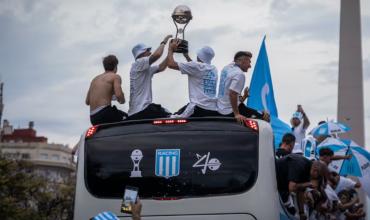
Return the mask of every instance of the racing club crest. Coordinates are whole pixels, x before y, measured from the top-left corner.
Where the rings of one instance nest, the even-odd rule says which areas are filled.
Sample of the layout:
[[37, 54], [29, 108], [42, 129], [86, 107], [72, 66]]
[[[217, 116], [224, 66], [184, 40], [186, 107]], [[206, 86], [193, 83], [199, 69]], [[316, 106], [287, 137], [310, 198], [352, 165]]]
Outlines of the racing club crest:
[[180, 171], [180, 149], [157, 149], [156, 151], [155, 166], [155, 175], [158, 176], [167, 178], [175, 176], [178, 176]]

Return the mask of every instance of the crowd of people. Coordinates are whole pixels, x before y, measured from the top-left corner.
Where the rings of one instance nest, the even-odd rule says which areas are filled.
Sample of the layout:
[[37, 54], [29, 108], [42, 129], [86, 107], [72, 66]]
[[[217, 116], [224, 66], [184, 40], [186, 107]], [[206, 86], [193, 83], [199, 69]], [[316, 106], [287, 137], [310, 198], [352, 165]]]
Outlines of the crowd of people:
[[[330, 167], [330, 163], [334, 160], [344, 160], [351, 159], [351, 155], [334, 155], [334, 151], [327, 147], [316, 148], [322, 142], [331, 135], [306, 136], [306, 130], [310, 124], [309, 120], [302, 107], [299, 104], [297, 110], [293, 115], [291, 120], [292, 132], [284, 135], [281, 143], [275, 154], [276, 160], [277, 178], [278, 188], [281, 200], [288, 215], [301, 219], [355, 220], [364, 219], [365, 215], [363, 205], [360, 201], [356, 189], [361, 188], [361, 182], [347, 177], [341, 176]], [[310, 146], [310, 154], [304, 154], [304, 153], [308, 145]], [[320, 121], [319, 125], [325, 123]]]
[[[168, 35], [163, 40], [157, 49], [152, 53], [151, 48], [141, 43], [133, 47], [132, 52], [134, 59], [130, 72], [130, 92], [129, 109], [127, 113], [112, 105], [112, 99], [123, 105], [126, 101], [121, 85], [122, 83], [121, 77], [117, 73], [118, 60], [116, 56], [110, 55], [103, 59], [103, 64], [105, 72], [95, 77], [92, 81], [86, 97], [86, 104], [90, 106], [90, 120], [93, 125], [117, 122], [125, 120], [132, 120], [162, 118], [180, 118], [214, 116], [234, 117], [238, 122], [242, 123], [247, 118], [256, 118], [270, 121], [268, 112], [260, 112], [251, 108], [246, 107], [243, 103], [245, 99], [249, 96], [248, 87], [243, 91], [245, 84], [245, 74], [251, 66], [252, 53], [245, 51], [240, 51], [235, 54], [232, 63], [225, 66], [221, 72], [219, 87], [217, 89], [217, 84], [219, 76], [217, 68], [212, 63], [215, 53], [211, 47], [205, 46], [198, 50], [196, 60], [192, 60], [188, 53], [183, 53], [187, 62], [179, 62], [174, 59], [174, 52], [181, 42], [177, 39], [172, 39], [169, 44], [167, 55], [159, 65], [155, 65], [156, 61], [163, 55], [165, 46], [172, 36]], [[188, 76], [189, 98], [189, 102], [183, 107], [176, 112], [172, 114], [165, 108], [161, 105], [152, 102], [152, 78], [156, 74], [164, 71], [167, 67], [180, 72]]]

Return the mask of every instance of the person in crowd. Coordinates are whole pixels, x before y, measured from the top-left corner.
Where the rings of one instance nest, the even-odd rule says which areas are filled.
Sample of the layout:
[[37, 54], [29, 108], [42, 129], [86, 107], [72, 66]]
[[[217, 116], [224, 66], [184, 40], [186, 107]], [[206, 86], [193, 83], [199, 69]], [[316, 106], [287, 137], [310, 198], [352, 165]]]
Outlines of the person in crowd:
[[323, 164], [317, 161], [313, 161], [310, 171], [310, 180], [311, 186], [307, 187], [303, 197], [303, 201], [305, 201], [312, 210], [311, 213], [304, 213], [309, 215], [310, 219], [319, 219], [319, 217], [326, 213], [328, 209], [326, 206], [328, 202], [328, 197], [326, 193], [326, 188], [328, 181], [328, 168]]
[[193, 117], [218, 116], [216, 101], [216, 92], [218, 76], [217, 69], [211, 62], [215, 55], [213, 50], [210, 46], [205, 46], [198, 50], [196, 61], [192, 61], [188, 54], [184, 54], [184, 55], [188, 62], [176, 62], [173, 55], [174, 51], [181, 42], [177, 39], [172, 40], [168, 49], [168, 67], [175, 70], [179, 70], [183, 74], [188, 75], [189, 100], [191, 101], [172, 116], [175, 117], [182, 117], [180, 118]]
[[245, 77], [244, 72], [247, 72], [251, 65], [252, 52], [246, 51], [240, 51], [235, 54], [234, 58], [234, 62], [224, 67], [221, 73], [220, 85], [219, 86], [217, 104], [218, 111], [222, 116], [233, 117], [240, 123], [242, 123], [248, 118], [255, 118], [262, 119], [266, 121], [270, 120], [270, 115], [266, 112], [261, 113], [253, 109], [246, 107], [242, 101], [245, 101], [239, 97], [242, 92], [245, 85]]
[[341, 209], [340, 207], [340, 211], [337, 216], [337, 219], [342, 220], [359, 220], [365, 217], [366, 215], [363, 209], [363, 204], [359, 203], [359, 199], [357, 195], [357, 193], [354, 193], [349, 190], [343, 190], [338, 193], [339, 200], [340, 199], [341, 204], [345, 204]]
[[302, 141], [305, 137], [306, 133], [306, 129], [309, 127], [310, 123], [310, 122], [306, 114], [301, 105], [297, 105], [297, 109], [294, 113], [291, 120], [292, 131], [296, 138], [296, 143], [294, 149], [295, 152], [298, 153], [303, 153], [302, 148]]
[[[328, 181], [325, 188], [325, 192], [328, 198], [328, 200], [326, 204], [326, 216], [330, 219], [331, 219], [335, 220], [339, 208], [343, 208], [343, 204], [340, 201], [338, 196], [334, 189], [334, 187], [331, 181]], [[321, 163], [324, 167], [325, 165]]]
[[294, 206], [290, 200], [290, 193], [296, 193], [298, 200], [298, 208], [301, 219], [305, 219], [304, 216], [303, 203], [304, 205], [304, 197], [303, 197], [305, 189], [312, 186], [312, 183], [310, 182], [311, 170], [311, 166], [312, 162], [304, 157], [300, 155], [296, 154], [290, 154], [282, 158], [276, 160], [277, 181], [278, 189], [280, 196], [285, 207], [290, 214], [294, 215], [296, 211], [295, 210]]
[[145, 119], [160, 118], [167, 117], [171, 114], [160, 105], [152, 103], [152, 78], [154, 74], [161, 72], [165, 70], [167, 66], [167, 58], [162, 61], [159, 65], [152, 65], [163, 55], [164, 48], [168, 41], [172, 36], [168, 34], [160, 44], [158, 48], [151, 54], [151, 47], [149, 47], [144, 44], [138, 44], [132, 49], [132, 53], [136, 61], [132, 64], [130, 72], [130, 98], [128, 115], [130, 120]]
[[333, 189], [334, 189], [336, 193], [338, 193], [343, 190], [346, 190], [359, 188], [361, 187], [361, 183], [359, 181], [355, 181], [349, 178], [342, 176], [335, 172], [331, 172], [331, 178], [333, 185]]
[[[323, 163], [328, 166], [332, 161], [333, 160], [338, 160], [351, 159], [352, 157], [352, 155], [334, 155], [334, 152], [329, 148], [324, 147], [319, 150], [319, 161]], [[335, 170], [330, 170], [333, 171]], [[331, 169], [330, 167], [329, 169]]]
[[295, 143], [295, 136], [291, 133], [286, 133], [283, 137], [279, 149], [277, 149], [275, 155], [276, 159], [278, 159], [290, 154], [290, 152], [291, 154]]
[[327, 201], [326, 194], [322, 194], [322, 193], [315, 189], [309, 188], [307, 188], [304, 194], [304, 201], [305, 203], [307, 208], [308, 208], [306, 213], [305, 213], [309, 220], [310, 219], [315, 220], [320, 219], [320, 216], [322, 212], [325, 212], [323, 206], [323, 204]]
[[[350, 201], [344, 202], [346, 201], [341, 201], [336, 190], [335, 179], [334, 181], [335, 175], [333, 175], [333, 172], [331, 172], [330, 179], [328, 182], [326, 189], [325, 189], [329, 199], [328, 206], [329, 208], [328, 213], [332, 218], [333, 219], [338, 219], [338, 215], [339, 217], [343, 211], [349, 209], [354, 205], [360, 201], [358, 199]], [[348, 190], [352, 190], [354, 189], [350, 189]]]
[[116, 106], [112, 106], [111, 103], [112, 99], [117, 101], [121, 104], [125, 104], [125, 97], [121, 87], [121, 77], [117, 73], [117, 66], [119, 61], [115, 55], [109, 55], [103, 58], [103, 64], [105, 72], [95, 77], [91, 82], [86, 98], [86, 105], [90, 106], [90, 120], [92, 125], [97, 125], [97, 124], [118, 122], [126, 119], [127, 115], [124, 111], [118, 110]]
[[138, 197], [136, 203], [132, 203], [131, 201], [132, 218], [132, 220], [141, 220], [142, 203], [141, 202], [139, 198]]

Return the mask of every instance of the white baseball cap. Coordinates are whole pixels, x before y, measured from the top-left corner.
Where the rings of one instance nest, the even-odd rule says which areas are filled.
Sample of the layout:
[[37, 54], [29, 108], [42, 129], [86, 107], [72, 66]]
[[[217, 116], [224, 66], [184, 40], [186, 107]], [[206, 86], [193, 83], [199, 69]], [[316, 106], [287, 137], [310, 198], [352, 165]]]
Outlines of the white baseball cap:
[[205, 46], [198, 50], [197, 55], [198, 58], [203, 62], [209, 64], [211, 64], [211, 60], [214, 58], [215, 54], [212, 48], [208, 46]]
[[145, 52], [149, 50], [150, 52], [151, 48], [152, 47], [149, 47], [142, 43], [141, 43], [137, 44], [137, 45], [133, 47], [132, 52], [133, 55], [136, 60], [138, 56]]

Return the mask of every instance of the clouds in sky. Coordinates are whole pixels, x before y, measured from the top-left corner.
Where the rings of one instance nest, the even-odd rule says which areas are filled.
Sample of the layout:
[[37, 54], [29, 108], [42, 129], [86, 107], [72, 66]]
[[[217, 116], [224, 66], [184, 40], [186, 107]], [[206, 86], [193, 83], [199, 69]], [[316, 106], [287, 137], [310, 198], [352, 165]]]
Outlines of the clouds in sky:
[[[89, 126], [88, 107], [83, 104], [91, 78], [103, 71], [101, 63], [102, 57], [111, 53], [116, 54], [120, 60], [119, 73], [123, 79], [123, 90], [129, 98], [129, 81], [128, 74], [132, 60], [131, 49], [134, 44], [141, 42], [157, 47], [165, 35], [175, 33], [175, 28], [170, 16], [177, 3], [173, 1], [102, 1], [2, 0], [0, 4], [0, 72], [1, 80], [5, 82], [5, 110], [3, 115], [16, 126], [26, 126], [29, 120], [35, 120], [39, 134], [48, 136], [50, 141], [73, 145], [77, 142], [81, 133]], [[186, 30], [186, 37], [190, 43], [190, 54], [195, 57], [196, 49], [204, 45], [212, 46], [216, 52], [214, 63], [220, 70], [231, 61], [234, 53], [239, 49], [250, 50], [254, 55], [253, 63], [257, 56], [262, 37], [267, 34], [267, 47], [277, 103], [280, 116], [283, 120], [288, 121], [297, 104], [302, 104], [314, 124], [323, 119], [336, 119], [338, 57], [339, 59], [339, 1], [270, 0], [198, 1], [194, 0], [182, 2], [192, 8], [193, 18]], [[154, 78], [153, 83], [154, 102], [160, 103], [174, 112], [188, 100], [187, 79], [177, 72], [167, 70]], [[370, 5], [367, 1], [361, 0], [362, 12], [364, 74], [365, 112], [370, 112], [369, 94], [370, 74], [370, 55], [364, 51], [370, 51]], [[367, 144], [370, 145], [370, 113], [366, 113]], [[127, 104], [120, 107], [127, 111]], [[254, 67], [248, 74], [249, 79]], [[184, 59], [178, 55], [177, 60]]]

